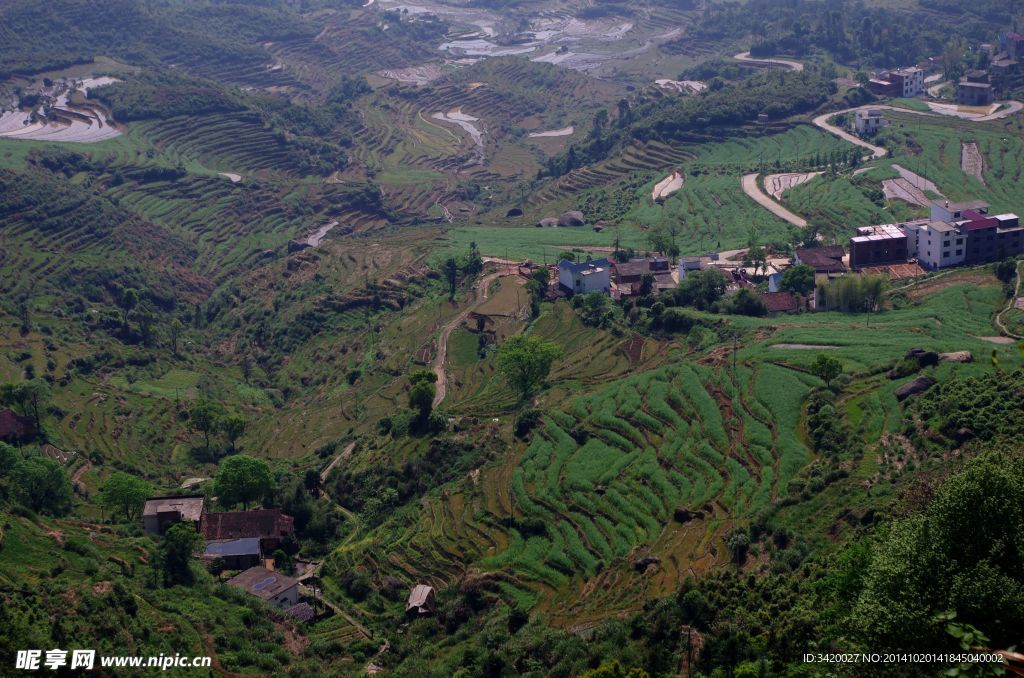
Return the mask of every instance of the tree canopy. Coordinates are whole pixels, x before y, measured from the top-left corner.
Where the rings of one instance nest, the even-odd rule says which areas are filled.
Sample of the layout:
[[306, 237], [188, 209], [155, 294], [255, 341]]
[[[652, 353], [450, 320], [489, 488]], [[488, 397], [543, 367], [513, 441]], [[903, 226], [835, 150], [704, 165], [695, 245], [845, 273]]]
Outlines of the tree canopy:
[[130, 523], [140, 513], [146, 499], [152, 493], [152, 488], [149, 483], [142, 479], [124, 472], [116, 471], [109, 477], [100, 490], [99, 501], [102, 506], [111, 511], [123, 514], [125, 521]]
[[544, 341], [538, 337], [519, 334], [508, 338], [498, 349], [497, 360], [497, 367], [519, 394], [520, 399], [524, 399], [537, 390], [545, 381], [555, 360], [561, 357], [563, 351], [556, 343]]
[[222, 461], [214, 479], [214, 491], [217, 495], [219, 502], [225, 506], [230, 507], [240, 503], [247, 507], [250, 502], [260, 501], [272, 491], [274, 481], [269, 467], [264, 461], [245, 455], [230, 456]]
[[40, 456], [26, 458], [18, 462], [11, 471], [12, 480], [11, 484], [15, 498], [24, 505], [36, 512], [43, 512], [58, 516], [66, 515], [72, 508], [72, 489], [70, 480], [63, 466], [55, 460]]

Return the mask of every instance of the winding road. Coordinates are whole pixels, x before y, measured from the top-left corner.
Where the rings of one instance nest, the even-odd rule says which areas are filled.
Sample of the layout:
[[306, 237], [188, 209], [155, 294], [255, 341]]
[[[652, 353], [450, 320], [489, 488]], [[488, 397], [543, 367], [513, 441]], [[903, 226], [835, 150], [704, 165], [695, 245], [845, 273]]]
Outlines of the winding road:
[[785, 59], [765, 58], [752, 58], [749, 51], [735, 55], [734, 59], [738, 61], [754, 64], [763, 65], [770, 67], [775, 66], [781, 66], [797, 72], [802, 72], [805, 65], [799, 62]]
[[446, 371], [447, 345], [451, 334], [468, 316], [474, 310], [488, 298], [488, 287], [492, 281], [510, 274], [506, 271], [499, 271], [482, 276], [475, 285], [477, 297], [475, 302], [442, 327], [438, 340], [438, 346], [433, 368], [437, 376], [436, 389], [433, 405], [435, 409], [442, 403], [446, 395]]
[[780, 218], [800, 228], [805, 228], [809, 224], [806, 220], [791, 212], [762, 191], [757, 182], [758, 176], [757, 172], [743, 176], [741, 182], [742, 188], [745, 193], [759, 204]]

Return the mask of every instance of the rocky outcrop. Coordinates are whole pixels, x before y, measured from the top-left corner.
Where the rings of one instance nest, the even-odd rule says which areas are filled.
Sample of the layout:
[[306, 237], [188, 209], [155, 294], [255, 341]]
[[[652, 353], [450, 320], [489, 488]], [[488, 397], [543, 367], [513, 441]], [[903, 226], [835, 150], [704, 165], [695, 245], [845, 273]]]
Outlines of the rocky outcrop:
[[579, 227], [585, 225], [584, 214], [580, 211], [567, 211], [560, 216], [557, 222], [559, 227]]
[[928, 390], [935, 385], [936, 381], [932, 378], [927, 376], [921, 376], [896, 389], [895, 394], [898, 400], [902, 401], [911, 396], [920, 394]]

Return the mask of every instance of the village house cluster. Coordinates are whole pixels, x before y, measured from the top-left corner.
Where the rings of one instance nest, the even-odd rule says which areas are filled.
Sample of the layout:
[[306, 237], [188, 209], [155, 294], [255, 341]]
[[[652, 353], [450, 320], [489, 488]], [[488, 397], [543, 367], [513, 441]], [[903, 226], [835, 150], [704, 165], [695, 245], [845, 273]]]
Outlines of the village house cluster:
[[299, 581], [282, 573], [274, 571], [273, 552], [294, 533], [294, 520], [279, 509], [258, 509], [230, 512], [207, 512], [204, 495], [177, 495], [150, 498], [145, 502], [142, 515], [144, 532], [154, 535], [163, 535], [173, 524], [184, 523], [191, 524], [202, 536], [206, 544], [202, 558], [209, 567], [215, 564], [221, 569], [241, 572], [227, 581], [229, 585], [236, 586], [276, 607], [281, 608], [290, 616], [307, 622], [311, 617], [312, 608], [306, 603], [300, 602]]
[[[144, 505], [142, 517], [144, 531], [155, 536], [163, 535], [173, 524], [184, 523], [192, 525], [206, 542], [202, 559], [209, 568], [216, 565], [218, 570], [240, 571], [226, 581], [228, 585], [238, 587], [301, 622], [311, 621], [317, 616], [313, 607], [302, 599], [302, 576], [295, 578], [274, 570], [273, 552], [282, 546], [285, 540], [294, 535], [294, 519], [275, 507], [227, 512], [207, 512], [205, 497], [201, 495], [173, 495], [148, 498]], [[406, 607], [406, 613], [414, 616], [432, 613], [437, 605], [433, 586], [417, 583], [410, 591]]]
[[767, 292], [760, 293], [769, 313], [792, 312], [815, 307], [814, 298], [800, 299], [780, 288], [783, 275], [790, 266], [803, 265], [813, 268], [816, 284], [852, 273], [884, 274], [891, 278], [911, 277], [954, 266], [985, 264], [1024, 254], [1024, 229], [1014, 213], [989, 215], [989, 205], [982, 201], [959, 202], [933, 201], [929, 218], [894, 224], [871, 225], [858, 228], [857, 235], [850, 238], [848, 251], [841, 245], [796, 248], [792, 257], [768, 256], [760, 273], [739, 262], [723, 260], [716, 254], [681, 258], [674, 269], [666, 257], [655, 256], [635, 258], [620, 262], [604, 258], [582, 262], [563, 259], [557, 265], [558, 280], [557, 295], [569, 295], [601, 292], [618, 299], [639, 295], [645, 278], [649, 275], [650, 292], [655, 294], [675, 288], [692, 272], [715, 267], [724, 274], [732, 290], [756, 286], [756, 278], [767, 279]]

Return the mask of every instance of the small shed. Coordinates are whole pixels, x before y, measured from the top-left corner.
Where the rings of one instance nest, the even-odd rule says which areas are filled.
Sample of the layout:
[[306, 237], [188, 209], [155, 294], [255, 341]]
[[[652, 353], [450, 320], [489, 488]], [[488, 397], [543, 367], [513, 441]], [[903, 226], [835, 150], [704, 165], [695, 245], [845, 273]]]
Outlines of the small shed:
[[237, 575], [228, 581], [228, 585], [236, 586], [276, 607], [290, 608], [298, 603], [298, 583], [295, 579], [257, 565]]
[[145, 501], [143, 512], [143, 525], [146, 532], [152, 534], [162, 534], [172, 525], [179, 522], [188, 522], [198, 527], [204, 513], [204, 504], [205, 498], [201, 495], [176, 495], [150, 498]]
[[432, 586], [422, 584], [418, 584], [411, 590], [406, 607], [406, 613], [414, 612], [421, 615], [431, 613], [435, 610], [436, 604], [436, 599], [434, 590]]

